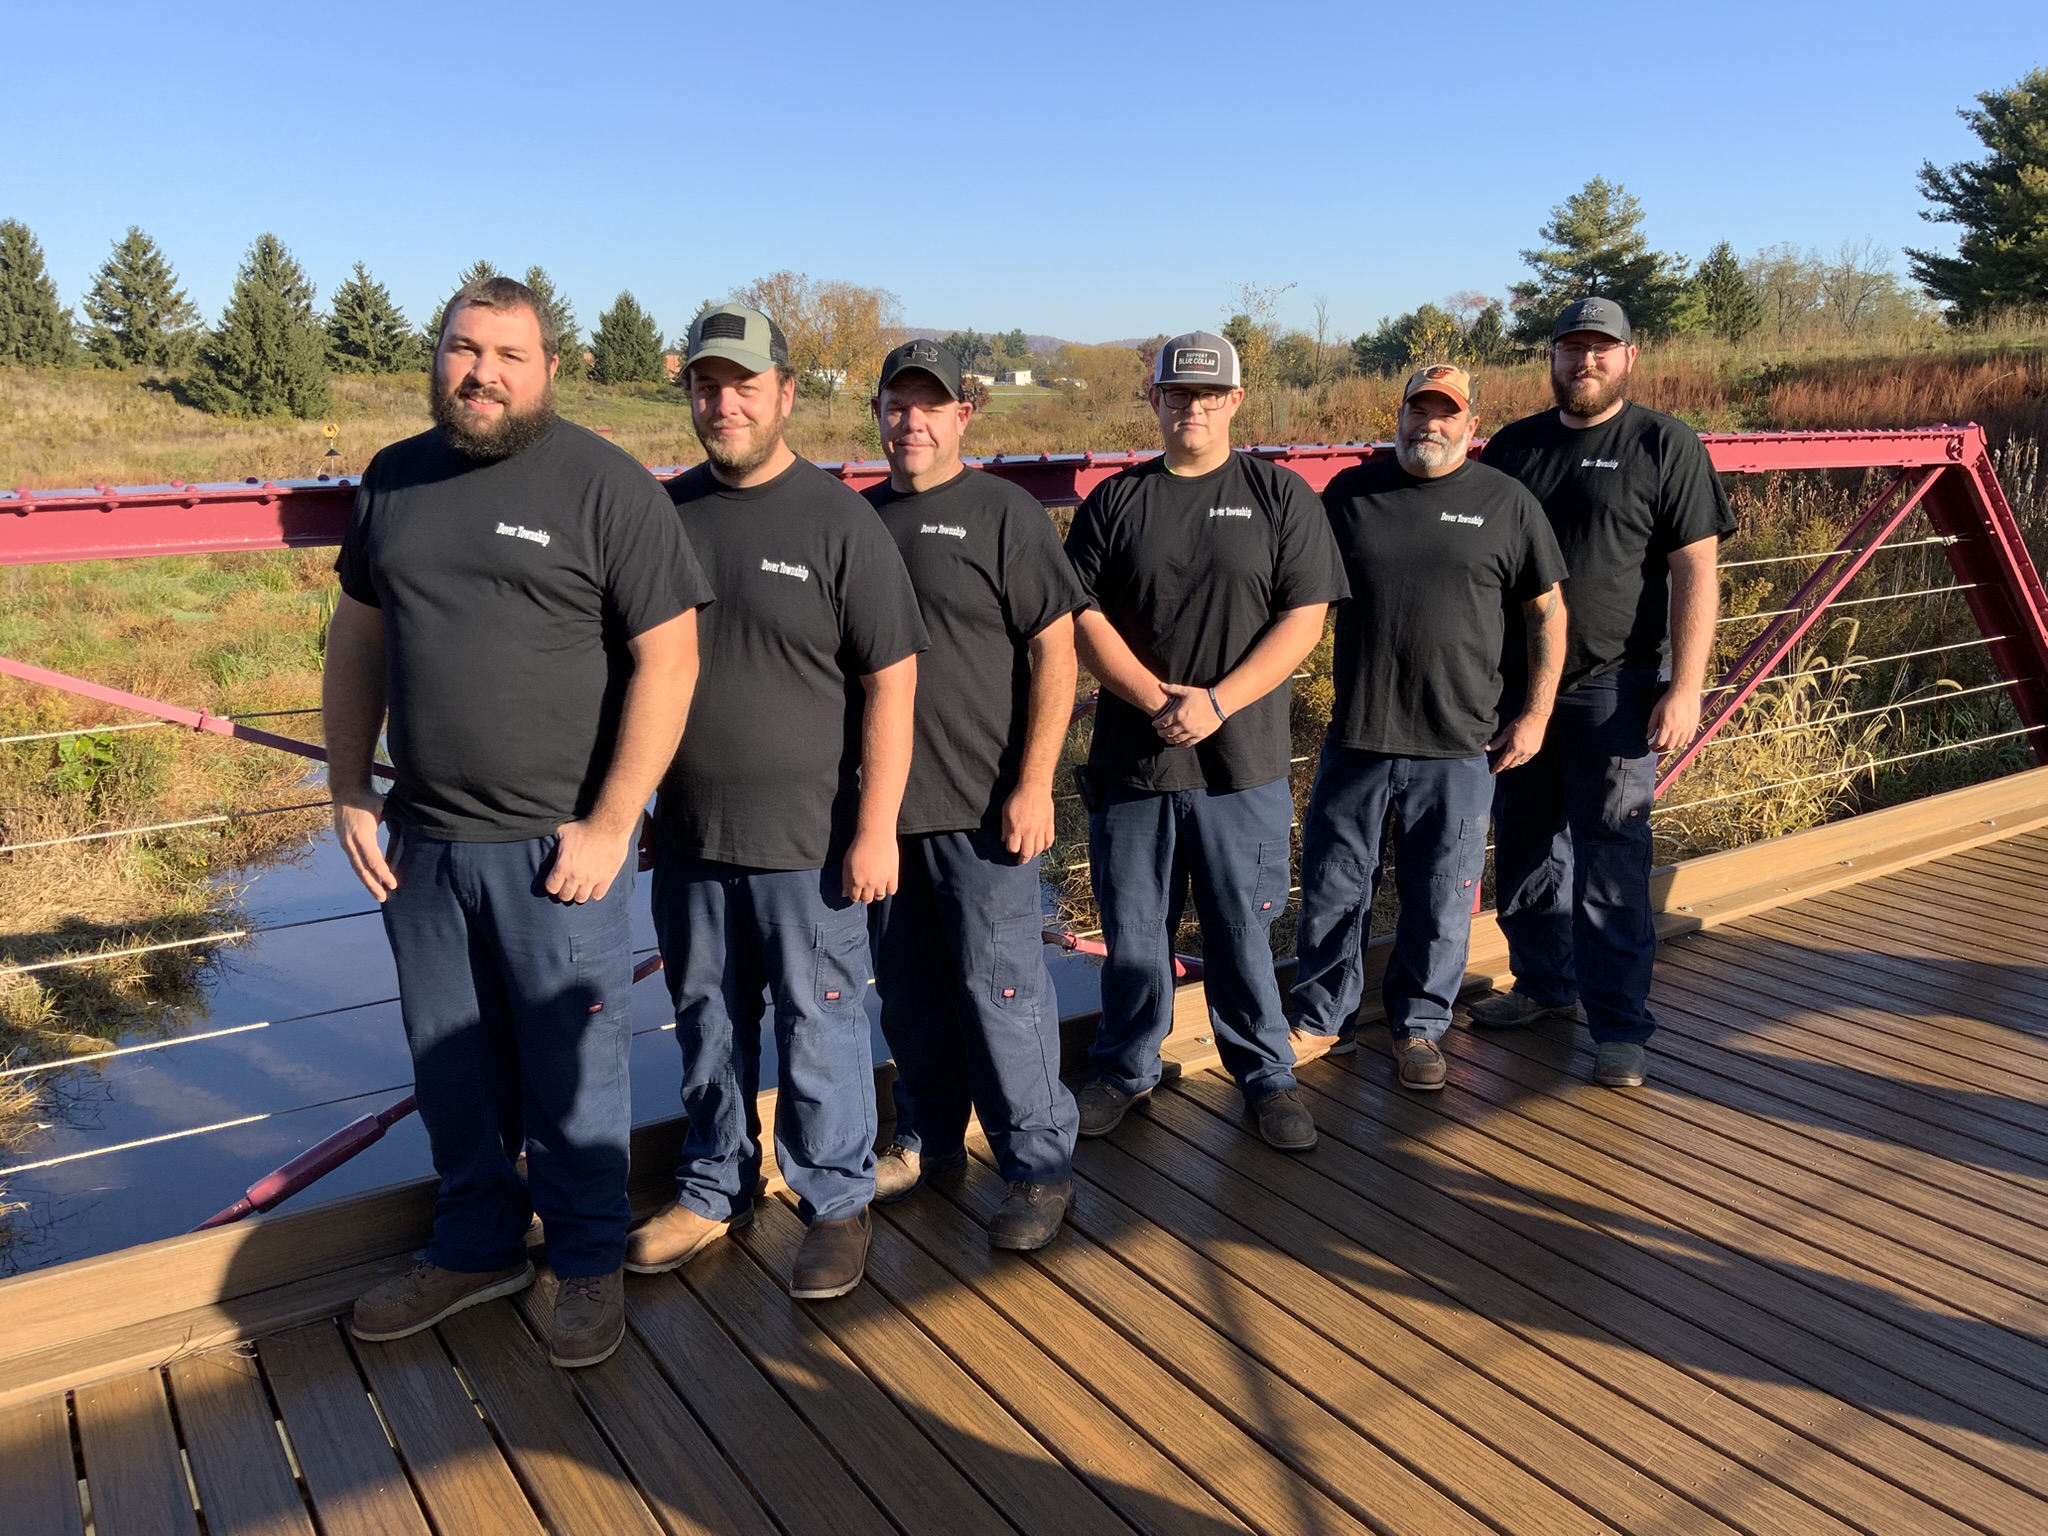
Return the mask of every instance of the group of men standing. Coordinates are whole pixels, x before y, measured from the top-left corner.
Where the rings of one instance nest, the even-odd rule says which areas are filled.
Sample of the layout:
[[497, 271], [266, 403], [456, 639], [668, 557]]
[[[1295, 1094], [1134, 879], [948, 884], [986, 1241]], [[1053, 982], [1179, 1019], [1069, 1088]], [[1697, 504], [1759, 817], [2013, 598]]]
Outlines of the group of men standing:
[[[1041, 1247], [1072, 1210], [1075, 1137], [1106, 1134], [1157, 1085], [1173, 1008], [1173, 936], [1192, 897], [1217, 1043], [1259, 1137], [1286, 1151], [1315, 1145], [1294, 1066], [1353, 1046], [1370, 913], [1389, 824], [1402, 911], [1383, 990], [1402, 1083], [1438, 1088], [1491, 810], [1516, 991], [1473, 1007], [1475, 1022], [1509, 1026], [1585, 1005], [1602, 1083], [1640, 1083], [1650, 965], [1648, 805], [1655, 755], [1693, 732], [1714, 612], [1713, 541], [1733, 524], [1696, 436], [1623, 397], [1635, 347], [1619, 308], [1596, 298], [1567, 310], [1551, 355], [1558, 408], [1499, 432], [1474, 464], [1471, 378], [1448, 364], [1420, 370], [1405, 387], [1395, 456], [1337, 476], [1320, 500], [1294, 472], [1229, 446], [1243, 392], [1231, 343], [1197, 331], [1164, 344], [1149, 392], [1165, 451], [1098, 486], [1078, 512], [1064, 548], [1035, 500], [961, 460], [971, 407], [955, 357], [913, 340], [886, 358], [873, 402], [890, 477], [861, 496], [792, 453], [783, 436], [797, 384], [780, 328], [758, 310], [726, 304], [693, 321], [682, 366], [705, 462], [663, 486], [626, 455], [553, 412], [559, 339], [531, 291], [495, 277], [466, 286], [445, 309], [432, 374], [434, 429], [382, 451], [367, 470], [337, 566], [343, 590], [329, 637], [325, 708], [338, 841], [383, 910], [439, 1188], [429, 1248], [356, 1303], [356, 1336], [392, 1340], [533, 1282], [527, 1233], [539, 1215], [555, 1280], [549, 1358], [567, 1367], [606, 1359], [624, 1334], [623, 1272], [672, 1270], [752, 1218], [761, 1194], [763, 1018], [773, 1026], [776, 1160], [806, 1222], [789, 1289], [799, 1299], [844, 1295], [863, 1278], [872, 1201], [899, 1200], [963, 1167], [972, 1112], [1008, 1189], [988, 1231], [996, 1248]], [[1083, 662], [1102, 686], [1088, 761], [1077, 770], [1107, 951], [1092, 1077], [1075, 1095], [1061, 1082], [1058, 1010], [1043, 954], [1039, 859], [1054, 840], [1054, 780]], [[628, 1232], [630, 890], [638, 847], [673, 1006], [686, 1122], [674, 1201]], [[1290, 692], [1335, 603], [1337, 705], [1303, 826], [1301, 950], [1291, 1004], [1275, 980], [1268, 931], [1291, 894]], [[895, 1137], [880, 1153], [865, 994], [872, 975], [897, 1072]], [[397, 775], [383, 799], [369, 777], [381, 729]]]

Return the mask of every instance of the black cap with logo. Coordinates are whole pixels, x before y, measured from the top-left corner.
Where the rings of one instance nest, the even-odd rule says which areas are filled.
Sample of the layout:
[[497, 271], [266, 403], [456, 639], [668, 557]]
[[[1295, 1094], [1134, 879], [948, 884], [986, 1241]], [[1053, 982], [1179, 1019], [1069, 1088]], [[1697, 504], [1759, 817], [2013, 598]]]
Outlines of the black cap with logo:
[[964, 398], [962, 374], [958, 360], [948, 349], [931, 340], [916, 338], [902, 344], [887, 354], [882, 365], [878, 389], [886, 389], [900, 374], [910, 370], [923, 372], [934, 378], [953, 400], [958, 401]]
[[1595, 296], [1581, 299], [1567, 306], [1560, 314], [1553, 328], [1552, 339], [1555, 340], [1573, 332], [1586, 331], [1608, 336], [1625, 344], [1632, 344], [1632, 329], [1626, 313], [1619, 304], [1609, 299]]

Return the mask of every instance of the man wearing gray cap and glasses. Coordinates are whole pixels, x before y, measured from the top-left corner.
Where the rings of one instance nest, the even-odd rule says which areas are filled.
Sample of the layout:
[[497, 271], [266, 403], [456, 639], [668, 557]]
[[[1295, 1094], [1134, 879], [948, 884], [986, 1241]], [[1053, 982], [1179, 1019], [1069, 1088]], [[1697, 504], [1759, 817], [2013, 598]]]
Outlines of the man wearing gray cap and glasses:
[[1089, 811], [1090, 865], [1109, 955], [1103, 969], [1101, 1026], [1090, 1052], [1096, 1076], [1080, 1093], [1081, 1135], [1105, 1135], [1158, 1084], [1173, 1010], [1172, 938], [1189, 893], [1202, 926], [1207, 997], [1222, 1063], [1238, 1082], [1259, 1135], [1283, 1151], [1313, 1147], [1316, 1127], [1294, 1088], [1297, 1057], [1328, 1050], [1324, 1037], [1298, 1052], [1288, 1030], [1267, 937], [1290, 889], [1290, 677], [1322, 637], [1328, 605], [1349, 595], [1341, 560], [1317, 496], [1296, 473], [1231, 449], [1230, 424], [1244, 398], [1236, 351], [1225, 337], [1193, 331], [1162, 345], [1149, 393], [1165, 452], [1098, 485], [1078, 512], [1065, 547], [1091, 603], [1077, 618], [1080, 658], [1102, 685], [1088, 761], [1079, 774]]

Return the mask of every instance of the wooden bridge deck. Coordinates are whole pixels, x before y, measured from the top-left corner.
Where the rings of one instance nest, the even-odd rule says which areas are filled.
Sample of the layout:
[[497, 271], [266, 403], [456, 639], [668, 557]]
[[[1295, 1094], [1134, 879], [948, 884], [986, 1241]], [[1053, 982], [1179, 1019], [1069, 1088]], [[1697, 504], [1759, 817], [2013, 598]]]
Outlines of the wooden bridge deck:
[[632, 1281], [628, 1345], [597, 1370], [549, 1370], [522, 1305], [500, 1302], [395, 1346], [356, 1345], [330, 1320], [0, 1409], [0, 1529], [25, 1533], [244, 1532], [873, 1533], [1418, 1533], [2004, 1533], [2048, 1532], [2048, 1074], [2048, 832], [2032, 832], [1672, 941], [1660, 958], [1652, 1083], [1637, 1094], [1588, 1087], [1584, 1032], [1452, 1033], [1449, 1091], [1424, 1098], [1394, 1088], [1376, 1030], [1362, 1054], [1303, 1071], [1323, 1143], [1301, 1159], [1270, 1153], [1241, 1130], [1230, 1084], [1196, 1072], [1081, 1156], [1078, 1224], [1038, 1256], [991, 1256], [979, 1228], [1001, 1189], [980, 1160], [957, 1189], [879, 1209], [869, 1283], [844, 1301], [798, 1306], [781, 1288], [800, 1229], [779, 1202], [745, 1236], [672, 1276]]

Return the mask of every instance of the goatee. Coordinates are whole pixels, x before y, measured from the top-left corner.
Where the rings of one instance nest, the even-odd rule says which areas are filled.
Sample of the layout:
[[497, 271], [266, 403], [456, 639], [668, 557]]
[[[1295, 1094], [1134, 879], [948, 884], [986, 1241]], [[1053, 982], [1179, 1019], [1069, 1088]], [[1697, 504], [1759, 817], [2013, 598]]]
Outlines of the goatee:
[[1603, 375], [1576, 375], [1561, 377], [1553, 371], [1551, 382], [1556, 403], [1564, 412], [1583, 418], [1598, 416], [1623, 397], [1627, 382], [1627, 374], [1610, 378]]
[[[436, 379], [431, 388], [432, 417], [448, 444], [467, 457], [482, 461], [495, 461], [510, 458], [536, 442], [550, 427], [554, 418], [554, 390], [551, 382], [533, 407], [523, 411], [513, 411], [507, 398], [496, 390], [461, 387], [447, 392]], [[464, 401], [475, 396], [504, 403], [506, 409], [494, 422], [486, 422], [464, 407]]]

